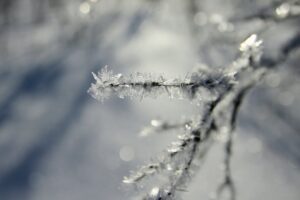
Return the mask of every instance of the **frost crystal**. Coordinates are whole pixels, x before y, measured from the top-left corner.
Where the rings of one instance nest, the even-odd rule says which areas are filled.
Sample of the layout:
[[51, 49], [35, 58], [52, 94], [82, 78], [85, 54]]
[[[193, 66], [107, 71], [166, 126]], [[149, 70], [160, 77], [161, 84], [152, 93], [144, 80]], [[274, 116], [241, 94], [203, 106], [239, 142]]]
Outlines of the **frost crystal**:
[[252, 35], [245, 40], [245, 41], [240, 44], [240, 51], [243, 52], [256, 52], [260, 50], [260, 46], [262, 45], [262, 40], [258, 40], [258, 38], [256, 34], [252, 34]]
[[123, 78], [122, 74], [118, 74], [114, 75], [112, 71], [108, 70], [108, 66], [105, 66], [96, 76], [96, 74], [92, 72], [92, 74], [96, 82], [97, 83], [92, 84], [88, 91], [88, 92], [90, 95], [98, 100], [104, 101], [105, 99], [109, 98], [110, 95], [115, 92], [118, 92], [118, 87], [115, 87], [119, 84], [122, 83], [122, 78]]

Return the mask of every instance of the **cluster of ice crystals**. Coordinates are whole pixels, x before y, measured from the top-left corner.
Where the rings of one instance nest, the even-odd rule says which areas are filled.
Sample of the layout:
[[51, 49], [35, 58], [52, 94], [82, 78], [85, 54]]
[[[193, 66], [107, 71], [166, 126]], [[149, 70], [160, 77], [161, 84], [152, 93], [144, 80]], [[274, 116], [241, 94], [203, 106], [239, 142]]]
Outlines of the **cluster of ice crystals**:
[[281, 19], [284, 19], [290, 16], [296, 16], [300, 15], [300, 6], [299, 1], [297, 5], [297, 1], [293, 1], [295, 2], [287, 2], [283, 3], [276, 8], [275, 11], [276, 16]]
[[256, 34], [252, 34], [241, 43], [239, 49], [241, 53], [241, 54], [240, 58], [239, 58], [233, 62], [231, 66], [227, 68], [224, 72], [233, 85], [235, 83], [239, 82], [237, 75], [242, 73], [244, 71], [251, 68], [252, 67], [259, 65], [260, 60], [262, 55], [262, 40], [258, 39], [258, 37]]
[[[166, 150], [164, 155], [159, 161], [148, 164], [141, 167], [136, 171], [131, 173], [129, 177], [124, 177], [123, 182], [127, 184], [134, 184], [139, 183], [143, 181], [156, 173], [160, 173], [160, 177], [169, 177], [173, 178], [178, 176], [178, 172], [183, 169], [186, 161], [184, 160], [188, 157], [187, 154], [189, 154], [191, 150], [191, 145], [194, 141], [193, 140], [194, 135], [191, 134], [192, 131], [189, 132], [178, 136], [178, 140], [172, 143]], [[193, 124], [188, 125], [192, 128]], [[158, 122], [154, 122], [155, 125]]]
[[186, 144], [182, 141], [175, 141], [177, 142], [172, 142], [171, 146], [167, 149], [167, 152], [171, 154], [171, 155], [174, 154], [178, 153], [178, 152], [182, 151], [185, 145]]
[[130, 184], [136, 183], [137, 182], [142, 179], [142, 178], [146, 176], [146, 174], [142, 173], [137, 173], [128, 177], [126, 175], [123, 179], [123, 183]]
[[107, 69], [109, 68], [106, 66], [97, 74], [96, 74], [92, 72], [92, 74], [96, 82], [91, 84], [90, 89], [89, 87], [88, 93], [93, 97], [98, 100], [104, 101], [105, 99], [109, 98], [111, 94], [118, 91], [118, 89], [117, 87], [113, 87], [123, 82], [123, 78], [122, 74], [116, 74], [114, 75], [112, 71]]
[[147, 196], [142, 199], [145, 200], [169, 200], [173, 199], [173, 195], [172, 194], [169, 190], [162, 187], [154, 186], [156, 187], [153, 187]]
[[141, 99], [145, 97], [152, 97], [154, 98], [163, 93], [167, 93], [170, 98], [183, 99], [188, 99], [194, 102], [198, 105], [202, 102], [214, 100], [217, 94], [227, 89], [227, 87], [231, 84], [228, 78], [221, 73], [211, 73], [195, 72], [185, 77], [185, 79], [173, 79], [167, 80], [160, 76], [155, 76], [150, 74], [138, 73], [133, 74], [127, 77], [120, 74], [115, 74], [106, 66], [97, 74], [92, 73], [92, 74], [96, 82], [91, 84], [88, 93], [92, 95], [95, 98], [102, 101], [113, 95], [116, 95], [121, 98], [128, 97], [137, 97]]
[[240, 44], [240, 48], [239, 48], [241, 52], [251, 52], [249, 53], [257, 51], [262, 44], [262, 40], [259, 40], [257, 35], [256, 34], [252, 34], [252, 35], [248, 37], [245, 41]]
[[89, 87], [88, 93], [95, 98], [102, 101], [108, 98], [113, 95], [117, 95], [119, 98], [130, 97], [130, 98], [135, 97], [140, 97], [141, 99], [148, 96], [155, 97], [163, 92], [163, 88], [158, 86], [161, 86], [164, 81], [163, 76], [156, 77], [150, 74], [136, 73], [126, 77], [121, 74], [115, 74], [105, 66], [102, 70], [97, 73], [98, 74], [92, 73], [92, 74], [96, 82], [91, 84], [90, 89]]
[[287, 17], [290, 11], [290, 5], [288, 3], [284, 3], [282, 4], [278, 7], [277, 7], [275, 11], [277, 15], [279, 18], [283, 18]]
[[138, 171], [134, 172], [132, 172], [130, 176], [126, 177], [123, 178], [123, 183], [130, 184], [136, 183], [140, 181], [147, 176], [154, 174], [158, 169], [162, 167], [161, 164], [162, 163], [152, 163], [141, 167]]

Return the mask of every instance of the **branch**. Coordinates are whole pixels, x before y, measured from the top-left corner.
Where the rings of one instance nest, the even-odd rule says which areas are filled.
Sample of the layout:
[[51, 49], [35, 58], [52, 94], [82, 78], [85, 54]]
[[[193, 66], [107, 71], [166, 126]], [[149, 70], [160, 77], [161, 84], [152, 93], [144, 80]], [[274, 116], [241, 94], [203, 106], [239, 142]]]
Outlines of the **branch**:
[[[171, 146], [167, 149], [164, 157], [161, 161], [152, 163], [141, 167], [137, 172], [131, 174], [131, 176], [124, 178], [124, 183], [134, 184], [138, 184], [146, 178], [155, 174], [160, 174], [167, 177], [167, 182], [152, 188], [149, 193], [144, 196], [143, 199], [172, 199], [176, 197], [178, 191], [184, 190], [192, 175], [200, 166], [197, 162], [204, 160], [207, 152], [212, 145], [210, 145], [213, 140], [213, 133], [221, 134], [226, 126], [229, 134], [226, 144], [226, 154], [224, 162], [225, 166], [225, 180], [218, 188], [217, 193], [221, 194], [225, 188], [230, 188], [232, 199], [235, 197], [235, 191], [231, 174], [230, 162], [232, 153], [232, 132], [234, 131], [238, 110], [244, 96], [250, 88], [254, 86], [265, 74], [265, 69], [258, 68], [259, 59], [261, 54], [259, 50], [262, 42], [258, 40], [256, 35], [252, 35], [243, 42], [240, 47], [242, 55], [234, 65], [230, 66], [227, 72], [235, 72], [233, 77], [239, 75], [243, 72], [248, 71], [247, 75], [240, 80], [238, 84], [232, 85], [218, 94], [218, 97], [208, 103], [207, 108], [204, 113], [202, 113], [200, 122], [188, 132], [180, 136], [178, 142], [173, 142]], [[224, 121], [224, 115], [228, 120], [228, 125]], [[248, 67], [244, 67], [246, 62]]]

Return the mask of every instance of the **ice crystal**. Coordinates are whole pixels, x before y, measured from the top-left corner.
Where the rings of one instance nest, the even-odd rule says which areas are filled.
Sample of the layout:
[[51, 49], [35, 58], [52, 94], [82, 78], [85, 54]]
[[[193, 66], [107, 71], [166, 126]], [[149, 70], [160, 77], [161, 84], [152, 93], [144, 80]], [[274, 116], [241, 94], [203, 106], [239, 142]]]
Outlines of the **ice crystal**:
[[244, 52], [249, 51], [257, 50], [258, 47], [262, 44], [262, 40], [258, 40], [257, 38], [258, 38], [256, 34], [252, 34], [252, 35], [245, 40], [245, 41], [240, 44], [240, 51]]
[[[88, 91], [89, 94], [93, 97], [97, 99], [102, 101], [108, 98], [112, 93], [120, 91], [119, 90], [119, 88], [114, 86], [122, 83], [123, 82], [123, 78], [122, 74], [116, 74], [115, 76], [111, 70], [108, 70], [108, 66], [105, 66], [96, 76], [96, 74], [92, 72], [92, 74], [96, 82], [97, 83], [92, 84]], [[122, 93], [124, 92], [120, 92], [120, 97], [122, 97]], [[126, 85], [122, 86], [125, 87], [126, 87]]]

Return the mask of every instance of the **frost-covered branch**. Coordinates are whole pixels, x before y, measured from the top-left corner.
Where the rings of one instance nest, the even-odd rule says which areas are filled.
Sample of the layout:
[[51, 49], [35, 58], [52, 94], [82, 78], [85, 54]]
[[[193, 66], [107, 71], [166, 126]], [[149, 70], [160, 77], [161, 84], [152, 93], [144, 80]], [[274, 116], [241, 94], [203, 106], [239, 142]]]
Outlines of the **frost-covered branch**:
[[[232, 110], [230, 112], [226, 112], [230, 114], [225, 121], [227, 121], [227, 126], [223, 126], [221, 130], [220, 129], [220, 134], [225, 135], [225, 145], [224, 174], [224, 178], [223, 182], [219, 185], [217, 189], [216, 194], [218, 200], [223, 194], [225, 190], [228, 190], [230, 197], [230, 199], [235, 200], [236, 198], [235, 184], [232, 178], [231, 165], [232, 150], [233, 142], [233, 133], [235, 129], [238, 111], [244, 98], [247, 93], [256, 83], [258, 81], [265, 75], [266, 71], [267, 70], [261, 69], [253, 73], [253, 77], [247, 80], [230, 95], [227, 96], [228, 100], [224, 100], [225, 103], [226, 104], [220, 107], [226, 107]], [[222, 109], [217, 112], [223, 112], [227, 109]], [[224, 118], [221, 119], [224, 121]]]
[[114, 94], [118, 95], [120, 98], [129, 97], [137, 97], [141, 98], [148, 97], [155, 97], [163, 93], [167, 93], [170, 98], [177, 98], [182, 99], [186, 98], [192, 100], [198, 100], [197, 104], [202, 101], [210, 101], [217, 97], [220, 94], [232, 87], [238, 80], [237, 76], [245, 70], [250, 65], [255, 65], [260, 58], [261, 54], [260, 48], [258, 48], [261, 44], [256, 35], [252, 35], [240, 45], [240, 50], [242, 53], [240, 58], [235, 61], [228, 69], [207, 72], [201, 71], [197, 71], [185, 76], [184, 79], [167, 79], [161, 76], [156, 76], [149, 74], [138, 73], [127, 76], [120, 74], [115, 74], [106, 66], [97, 74], [92, 73], [96, 82], [92, 84], [88, 91], [94, 98], [102, 101]]
[[[209, 104], [207, 109], [204, 113], [201, 122], [188, 133], [185, 136], [181, 142], [173, 143], [171, 147], [167, 151], [167, 159], [163, 160], [160, 164], [154, 166], [174, 166], [173, 162], [178, 162], [178, 158], [180, 161], [176, 168], [172, 167], [165, 168], [170, 171], [169, 173], [168, 182], [159, 187], [155, 186], [145, 197], [144, 199], [157, 199], [158, 197], [162, 199], [171, 199], [175, 198], [178, 191], [185, 190], [186, 185], [189, 181], [191, 176], [195, 173], [200, 166], [195, 163], [203, 161], [213, 139], [213, 133], [220, 134], [228, 134], [228, 139], [226, 143], [226, 155], [224, 163], [225, 167], [225, 181], [218, 188], [217, 193], [221, 194], [225, 188], [231, 188], [232, 193], [231, 195], [233, 200], [235, 195], [233, 184], [233, 181], [231, 177], [230, 163], [232, 143], [232, 134], [234, 130], [238, 109], [245, 94], [264, 74], [265, 70], [259, 70], [251, 75], [239, 88], [232, 88], [229, 92], [222, 95], [217, 99]], [[152, 171], [151, 175], [157, 172], [158, 173], [166, 169], [157, 167]], [[224, 115], [229, 120], [228, 124], [224, 123]]]
[[171, 98], [177, 98], [181, 99], [185, 98], [192, 99], [203, 99], [205, 95], [199, 96], [198, 93], [210, 93], [206, 96], [213, 96], [233, 84], [233, 80], [227, 75], [224, 76], [221, 72], [207, 74], [195, 72], [190, 75], [188, 75], [183, 79], [167, 79], [161, 76], [156, 76], [149, 74], [138, 73], [127, 76], [120, 74], [116, 74], [116, 75], [105, 66], [97, 75], [93, 73], [96, 83], [92, 84], [88, 92], [95, 98], [102, 101], [114, 94], [117, 94], [120, 98], [129, 97], [137, 97], [141, 98], [148, 97], [155, 97], [165, 92]]
[[[233, 181], [231, 177], [230, 160], [232, 153], [232, 134], [235, 128], [236, 117], [239, 107], [246, 92], [258, 82], [265, 72], [264, 68], [260, 67], [262, 42], [254, 33], [240, 44], [240, 57], [234, 61], [232, 65], [216, 72], [208, 70], [206, 71], [200, 70], [191, 74], [184, 79], [179, 79], [167, 80], [163, 77], [153, 78], [153, 75], [137, 74], [126, 77], [120, 74], [115, 75], [110, 71], [106, 67], [96, 75], [93, 75], [97, 83], [92, 84], [89, 90], [90, 94], [97, 99], [103, 100], [113, 94], [117, 94], [121, 99], [125, 96], [134, 97], [154, 96], [163, 92], [167, 92], [172, 98], [175, 92], [181, 98], [185, 97], [192, 100], [196, 99], [202, 102], [205, 107], [205, 111], [199, 114], [199, 121], [192, 120], [181, 124], [172, 124], [155, 120], [151, 122], [151, 128], [146, 131], [146, 135], [150, 132], [157, 132], [179, 128], [185, 126], [186, 128], [181, 130], [182, 133], [178, 135], [178, 140], [172, 143], [166, 150], [164, 156], [156, 161], [141, 167], [136, 171], [131, 173], [130, 176], [124, 177], [123, 183], [140, 185], [147, 180], [156, 176], [164, 177], [164, 179], [150, 188], [150, 192], [142, 197], [144, 199], [175, 199], [177, 195], [178, 191], [186, 190], [186, 186], [189, 182], [191, 175], [195, 173], [205, 158], [206, 154], [214, 140], [214, 135], [227, 134], [226, 149], [226, 154], [224, 163], [225, 167], [225, 181], [220, 185], [217, 193], [221, 194], [224, 188], [231, 188], [231, 195], [233, 200], [235, 195], [234, 192]], [[211, 98], [203, 100], [204, 91], [208, 92]]]

